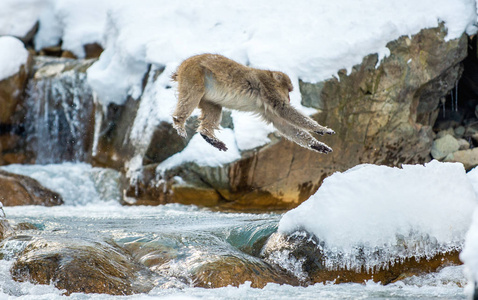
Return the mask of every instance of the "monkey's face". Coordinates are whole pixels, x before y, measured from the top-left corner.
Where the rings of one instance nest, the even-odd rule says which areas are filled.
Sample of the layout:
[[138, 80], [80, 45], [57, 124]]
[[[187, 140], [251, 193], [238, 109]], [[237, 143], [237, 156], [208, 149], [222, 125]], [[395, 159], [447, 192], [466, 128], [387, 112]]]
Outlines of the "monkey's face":
[[282, 72], [276, 71], [272, 71], [274, 79], [278, 82], [279, 87], [278, 90], [284, 97], [284, 100], [286, 97], [290, 103], [290, 100], [289, 93], [293, 91], [293, 86], [290, 79], [288, 75]]

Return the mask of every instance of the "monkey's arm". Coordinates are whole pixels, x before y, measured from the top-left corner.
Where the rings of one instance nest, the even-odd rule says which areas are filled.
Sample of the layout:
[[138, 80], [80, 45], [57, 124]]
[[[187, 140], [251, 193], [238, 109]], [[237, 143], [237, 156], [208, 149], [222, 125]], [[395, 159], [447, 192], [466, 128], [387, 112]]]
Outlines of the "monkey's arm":
[[228, 150], [226, 146], [223, 142], [216, 138], [213, 131], [219, 128], [219, 124], [221, 120], [222, 114], [222, 108], [221, 106], [205, 100], [202, 100], [199, 105], [200, 110], [201, 108], [200, 125], [197, 130], [206, 141], [221, 151], [226, 151]]
[[285, 137], [301, 146], [318, 152], [328, 154], [326, 153], [332, 152], [332, 148], [331, 148], [325, 144], [318, 141], [310, 134], [306, 131], [299, 128], [287, 122], [276, 117], [277, 118], [269, 118], [277, 130]]

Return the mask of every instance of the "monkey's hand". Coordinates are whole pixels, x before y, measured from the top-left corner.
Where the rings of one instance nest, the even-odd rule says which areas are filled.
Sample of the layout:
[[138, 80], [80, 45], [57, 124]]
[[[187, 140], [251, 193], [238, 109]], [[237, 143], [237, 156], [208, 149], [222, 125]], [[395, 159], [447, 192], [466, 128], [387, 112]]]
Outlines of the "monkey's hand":
[[325, 144], [318, 142], [315, 144], [310, 145], [310, 148], [320, 153], [322, 153], [326, 154], [333, 151], [332, 148], [331, 148]]
[[314, 132], [316, 133], [322, 136], [322, 135], [326, 134], [330, 135], [335, 134], [335, 131], [331, 129], [327, 128], [324, 128], [324, 130], [316, 131]]
[[216, 138], [212, 138], [207, 136], [203, 134], [200, 135], [207, 141], [207, 142], [221, 151], [227, 151], [228, 149], [224, 143]]

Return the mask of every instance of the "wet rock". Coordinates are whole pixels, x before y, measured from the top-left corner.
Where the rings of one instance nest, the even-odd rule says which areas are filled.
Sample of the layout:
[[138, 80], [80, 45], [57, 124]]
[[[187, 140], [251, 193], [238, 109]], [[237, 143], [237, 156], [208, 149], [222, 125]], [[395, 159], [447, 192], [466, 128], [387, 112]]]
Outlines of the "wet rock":
[[472, 148], [474, 149], [463, 150], [457, 151], [450, 154], [446, 157], [444, 161], [449, 162], [459, 162], [463, 164], [466, 170], [469, 170], [477, 166], [478, 166], [478, 148]]
[[[12, 235], [16, 229], [12, 228], [12, 227], [9, 222], [4, 216], [0, 216], [0, 241]], [[2, 211], [0, 213], [1, 214], [4, 212]]]
[[[323, 252], [324, 244], [314, 237], [310, 237], [305, 233], [287, 236], [275, 232], [270, 238], [263, 249], [262, 254], [266, 262], [283, 269], [294, 275], [303, 283], [309, 284], [330, 282], [339, 283], [344, 283], [351, 282], [362, 283], [369, 280], [386, 284], [411, 276], [433, 272], [444, 266], [462, 264], [459, 258], [459, 250], [443, 253], [439, 253], [432, 257], [418, 257], [398, 258], [390, 260], [386, 265], [376, 266], [369, 270], [366, 265], [356, 269], [352, 267], [328, 266], [325, 261], [326, 259]], [[358, 262], [362, 261], [360, 256], [356, 258]], [[377, 258], [381, 252], [377, 249]]]
[[222, 257], [215, 261], [205, 263], [192, 271], [192, 277], [195, 286], [209, 288], [216, 288], [230, 286], [239, 286], [247, 281], [251, 282], [251, 287], [258, 288], [262, 288], [268, 283], [274, 283], [294, 285], [299, 285], [298, 280], [291, 276], [277, 270], [264, 263], [259, 260], [255, 261], [248, 261], [232, 256], [227, 257]]
[[152, 288], [152, 284], [149, 280], [150, 271], [133, 261], [127, 254], [116, 245], [104, 242], [94, 242], [72, 239], [62, 239], [51, 241], [37, 239], [28, 245], [20, 254], [10, 271], [14, 280], [22, 282], [27, 281], [37, 284], [54, 284], [57, 288], [66, 290], [66, 294], [77, 293], [102, 293], [114, 295], [129, 295], [135, 293], [146, 293]]
[[32, 77], [28, 84], [28, 96], [25, 101], [26, 116], [24, 126], [25, 130], [24, 135], [26, 139], [26, 149], [35, 158], [35, 162], [40, 164], [57, 163], [65, 161], [88, 161], [92, 151], [95, 122], [95, 108], [92, 91], [86, 81], [86, 70], [93, 64], [94, 60], [77, 60], [61, 58], [41, 57], [36, 57]]
[[444, 158], [448, 155], [454, 152], [459, 150], [460, 146], [458, 142], [453, 136], [449, 135], [445, 135], [444, 137], [434, 140], [431, 150], [431, 154], [433, 158], [440, 160]]
[[37, 181], [29, 177], [21, 175], [15, 174], [0, 170], [0, 188], [1, 192], [0, 197], [0, 201], [6, 206], [33, 205], [54, 206], [63, 204], [63, 199], [59, 194], [44, 187]]

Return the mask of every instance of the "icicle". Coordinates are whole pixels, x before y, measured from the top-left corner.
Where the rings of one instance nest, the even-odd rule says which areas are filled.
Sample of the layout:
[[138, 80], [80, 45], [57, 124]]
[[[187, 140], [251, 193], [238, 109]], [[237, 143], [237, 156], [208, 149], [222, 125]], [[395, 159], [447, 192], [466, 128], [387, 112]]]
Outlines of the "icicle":
[[446, 109], [445, 111], [446, 98], [444, 97], [443, 97], [441, 99], [443, 114], [443, 118], [445, 118], [445, 113]]
[[454, 99], [453, 88], [450, 92], [451, 98], [451, 111], [452, 111], [456, 110], [454, 108]]
[[456, 81], [455, 88], [455, 111], [458, 111], [458, 81]]

